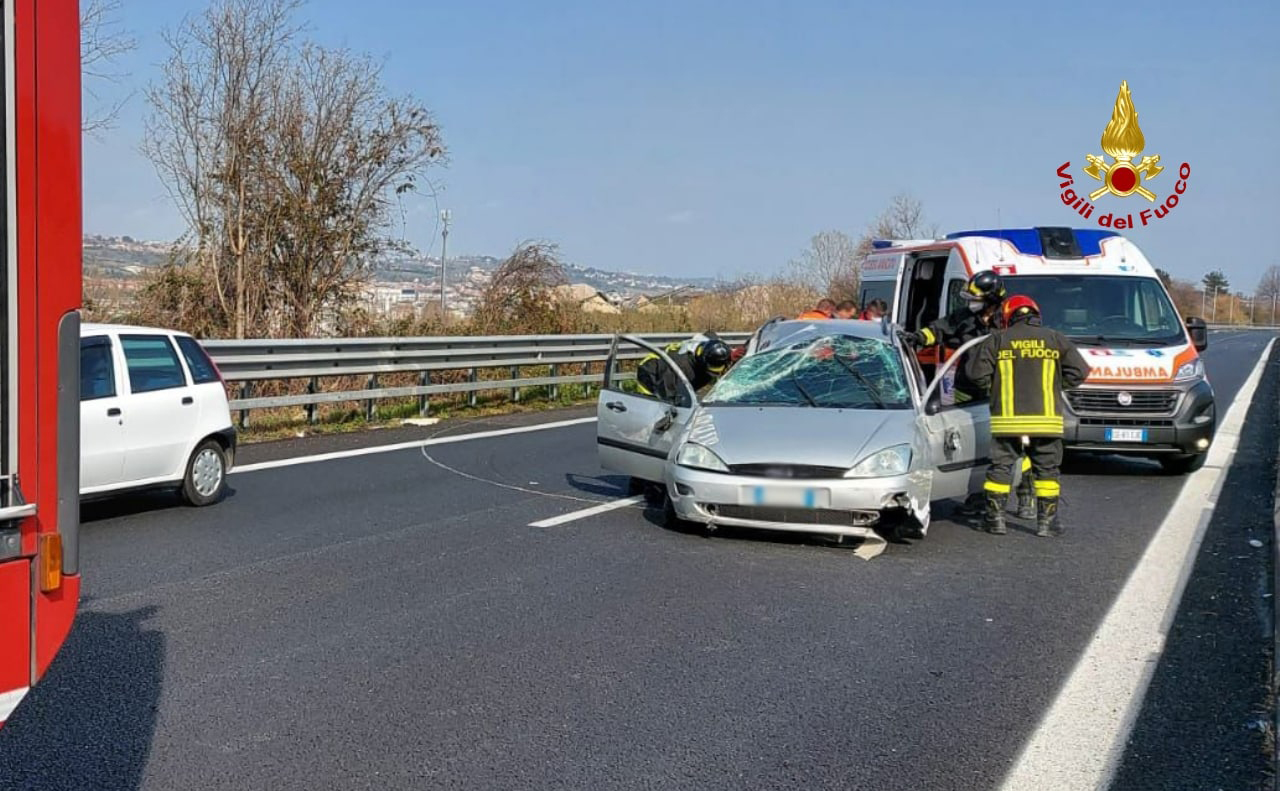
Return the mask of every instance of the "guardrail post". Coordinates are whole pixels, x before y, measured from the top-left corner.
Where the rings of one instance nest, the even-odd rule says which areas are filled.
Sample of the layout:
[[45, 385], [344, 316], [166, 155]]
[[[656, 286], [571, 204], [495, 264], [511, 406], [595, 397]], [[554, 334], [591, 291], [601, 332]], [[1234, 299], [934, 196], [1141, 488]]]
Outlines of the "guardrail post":
[[[376, 404], [375, 399], [371, 398], [366, 401], [366, 420], [370, 422], [374, 421], [376, 417]], [[366, 388], [368, 390], [373, 390], [377, 388], [378, 382], [378, 377], [376, 373], [370, 375]]]
[[[316, 405], [313, 401], [305, 406], [307, 423], [313, 425], [316, 421]], [[315, 395], [318, 389], [318, 382], [316, 377], [312, 377], [308, 383], [306, 391], [308, 395]]]
[[[477, 406], [478, 400], [478, 390], [472, 389], [469, 393], [469, 405], [473, 407]], [[472, 384], [478, 382], [478, 369], [471, 367], [470, 372], [469, 380]]]
[[[557, 401], [559, 398], [559, 387], [558, 383], [552, 383], [550, 386], [550, 397], [552, 401]], [[558, 364], [552, 364], [550, 367], [550, 376], [554, 378], [559, 376], [559, 368]]]
[[[424, 393], [418, 396], [418, 409], [420, 417], [427, 417], [429, 413], [429, 395]], [[424, 387], [430, 384], [430, 371], [422, 371], [419, 377], [419, 384]]]
[[[241, 383], [239, 399], [246, 399], [250, 397], [252, 381], [245, 381]], [[248, 426], [248, 409], [243, 409], [239, 411], [238, 425], [240, 429], [246, 429]]]
[[[518, 403], [520, 400], [520, 389], [518, 386], [511, 389], [511, 401]], [[520, 375], [518, 366], [512, 366], [510, 370], [512, 379], [518, 379]]]
[[[583, 388], [584, 398], [589, 398], [591, 395], [591, 385], [589, 381], [583, 383]], [[591, 372], [590, 369], [590, 362], [584, 362], [582, 368], [582, 376], [589, 376]]]

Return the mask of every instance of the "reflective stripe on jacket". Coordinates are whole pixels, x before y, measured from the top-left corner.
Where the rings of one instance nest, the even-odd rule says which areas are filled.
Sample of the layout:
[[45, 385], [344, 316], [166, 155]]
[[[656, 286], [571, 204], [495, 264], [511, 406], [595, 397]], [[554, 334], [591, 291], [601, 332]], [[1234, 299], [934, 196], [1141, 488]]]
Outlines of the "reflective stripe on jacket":
[[1021, 321], [1006, 329], [994, 333], [977, 346], [966, 365], [967, 376], [977, 386], [991, 393], [991, 435], [1062, 436], [1064, 428], [1059, 396], [1063, 390], [1077, 387], [1087, 376], [1089, 367], [1074, 345], [1061, 333], [1029, 321]]

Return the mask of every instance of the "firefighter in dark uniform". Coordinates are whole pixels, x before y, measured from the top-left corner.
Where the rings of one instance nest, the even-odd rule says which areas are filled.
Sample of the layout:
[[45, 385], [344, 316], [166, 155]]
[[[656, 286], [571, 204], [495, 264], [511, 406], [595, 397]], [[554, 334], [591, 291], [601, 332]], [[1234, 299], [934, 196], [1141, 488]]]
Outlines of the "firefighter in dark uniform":
[[[904, 340], [915, 349], [938, 345], [942, 347], [939, 363], [945, 362], [962, 344], [996, 329], [999, 316], [999, 308], [1007, 293], [1000, 277], [992, 271], [982, 271], [971, 276], [961, 294], [967, 304], [912, 333], [904, 333]], [[963, 370], [957, 369], [955, 388], [957, 404], [981, 395], [969, 381]]]
[[[669, 344], [663, 349], [688, 380], [696, 392], [700, 390], [724, 373], [732, 361], [732, 350], [713, 333], [687, 341]], [[642, 359], [637, 370], [637, 385], [640, 392], [670, 403], [678, 401], [681, 388], [677, 374], [657, 355], [651, 353]]]
[[[1000, 307], [1008, 293], [999, 275], [990, 271], [981, 271], [971, 276], [961, 293], [967, 304], [938, 319], [913, 333], [904, 333], [903, 340], [916, 350], [937, 344], [943, 348], [938, 362], [945, 362], [962, 344], [998, 329]], [[1030, 473], [1031, 465], [1028, 458], [1023, 458], [1017, 499], [1019, 517], [1035, 518], [1035, 504]], [[970, 380], [963, 364], [958, 364], [955, 373], [955, 403], [962, 403], [982, 397], [986, 394]], [[973, 517], [980, 515], [984, 508], [984, 496], [975, 492], [969, 496], [959, 510], [962, 515]]]
[[1060, 493], [1059, 470], [1063, 455], [1062, 391], [1080, 386], [1090, 369], [1076, 347], [1060, 332], [1042, 326], [1038, 305], [1029, 297], [1018, 295], [1007, 299], [1002, 308], [1005, 328], [980, 343], [966, 365], [969, 379], [991, 393], [991, 463], [985, 480], [986, 506], [982, 527], [994, 535], [1006, 533], [1004, 512], [1011, 489], [1013, 467], [1022, 452], [1024, 437], [1033, 472], [1036, 512], [1037, 536], [1053, 536], [1062, 534], [1058, 511]]

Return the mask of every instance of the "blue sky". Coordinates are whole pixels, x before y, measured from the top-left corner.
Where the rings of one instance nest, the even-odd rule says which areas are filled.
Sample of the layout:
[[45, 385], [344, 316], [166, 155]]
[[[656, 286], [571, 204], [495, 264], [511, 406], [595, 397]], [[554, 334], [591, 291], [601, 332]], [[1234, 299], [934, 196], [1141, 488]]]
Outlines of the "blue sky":
[[[1163, 197], [1173, 188], [1179, 162], [1192, 165], [1187, 192], [1166, 219], [1129, 233], [1155, 264], [1188, 279], [1221, 267], [1235, 288], [1250, 293], [1266, 265], [1280, 264], [1280, 245], [1255, 243], [1280, 217], [1280, 57], [1272, 39], [1280, 26], [1280, 2], [893, 3], [654, 0], [647, 2], [498, 1], [312, 0], [300, 13], [317, 41], [374, 55], [385, 64], [384, 79], [393, 92], [417, 95], [434, 111], [450, 151], [450, 164], [431, 173], [440, 206], [453, 210], [449, 252], [503, 255], [524, 238], [553, 240], [570, 261], [609, 269], [731, 278], [776, 270], [800, 252], [814, 232], [835, 228], [856, 236], [896, 193], [912, 193], [944, 231], [1003, 225], [1072, 224], [1076, 215], [1061, 204], [1055, 169], [1069, 159], [1078, 175], [1086, 154], [1096, 153], [1121, 80], [1128, 80], [1150, 154], [1160, 154], [1167, 168], [1150, 186]], [[166, 55], [159, 33], [205, 5], [181, 0], [124, 0], [124, 21], [141, 45], [118, 65], [130, 75], [119, 90], [135, 91], [115, 129], [85, 143], [85, 227], [90, 232], [168, 240], [183, 230], [160, 181], [138, 150], [146, 104], [142, 94]], [[424, 251], [439, 253], [435, 202], [429, 194], [408, 199], [401, 234]], [[1097, 212], [1147, 208], [1146, 200], [1102, 197]], [[1256, 241], [1232, 246], [1227, 237]]]

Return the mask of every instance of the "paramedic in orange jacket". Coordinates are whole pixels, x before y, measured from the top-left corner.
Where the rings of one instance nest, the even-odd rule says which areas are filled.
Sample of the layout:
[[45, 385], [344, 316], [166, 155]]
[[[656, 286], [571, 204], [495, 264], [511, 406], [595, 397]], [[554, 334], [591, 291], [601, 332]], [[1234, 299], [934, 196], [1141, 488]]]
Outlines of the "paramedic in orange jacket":
[[824, 298], [818, 302], [815, 309], [803, 312], [797, 318], [798, 320], [815, 319], [829, 319], [833, 318], [836, 308], [836, 303], [832, 300], [828, 298]]

